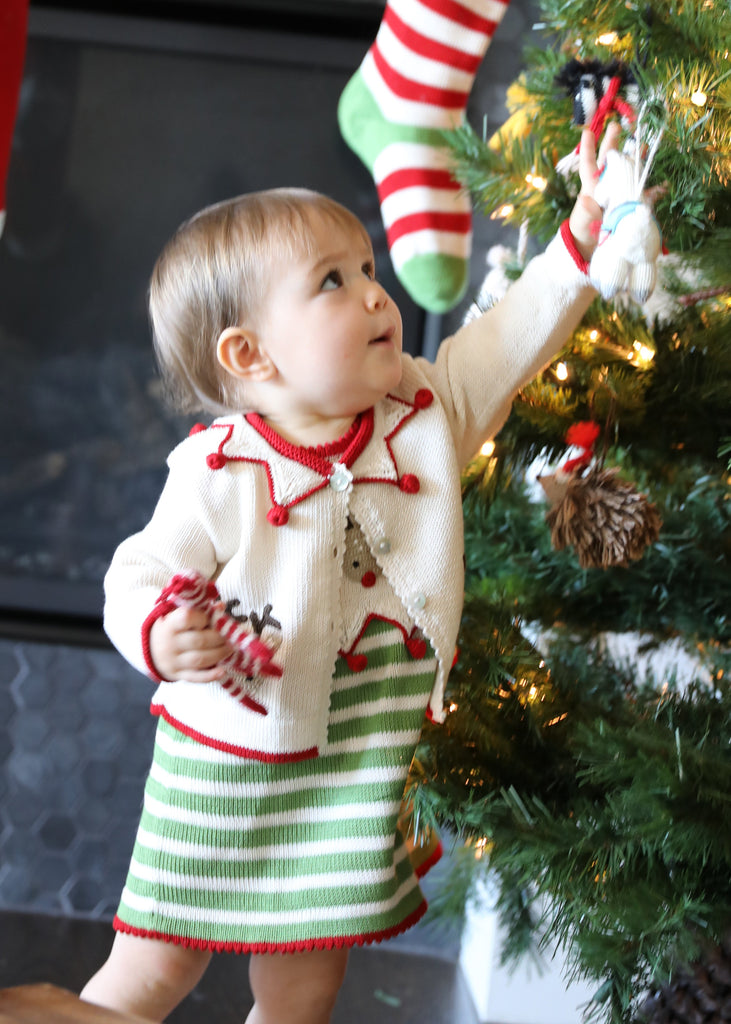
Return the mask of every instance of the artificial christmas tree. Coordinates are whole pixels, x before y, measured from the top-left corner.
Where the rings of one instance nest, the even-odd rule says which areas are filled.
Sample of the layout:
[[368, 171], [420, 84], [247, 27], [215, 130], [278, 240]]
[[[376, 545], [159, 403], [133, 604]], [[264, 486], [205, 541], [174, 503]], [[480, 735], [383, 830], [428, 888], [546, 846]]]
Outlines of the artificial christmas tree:
[[[720, 962], [731, 919], [731, 620], [731, 482], [729, 458], [731, 431], [731, 206], [730, 198], [731, 12], [720, 0], [620, 5], [603, 0], [542, 0], [546, 46], [528, 52], [526, 70], [508, 94], [515, 113], [493, 139], [485, 142], [466, 126], [449, 136], [458, 173], [477, 205], [544, 244], [570, 210], [579, 186], [567, 160], [579, 138], [572, 111], [592, 107], [588, 77], [578, 104], [563, 86], [569, 61], [611, 70], [595, 92], [596, 108], [623, 119], [630, 152], [657, 148], [645, 189], [666, 246], [655, 295], [643, 306], [625, 296], [596, 300], [561, 356], [517, 397], [508, 423], [464, 475], [468, 588], [459, 656], [450, 684], [451, 711], [444, 725], [426, 725], [408, 793], [416, 825], [445, 826], [468, 842], [448, 898], [454, 903], [472, 898], [489, 872], [511, 939], [506, 956], [519, 955], [539, 934], [547, 947], [562, 946], [570, 971], [597, 985], [590, 1013], [607, 1022], [696, 1020], [673, 988]], [[565, 433], [580, 421], [599, 425], [602, 466], [632, 494], [644, 494], [652, 511], [647, 531], [624, 565], [586, 569], [576, 547], [555, 548], [537, 475], [553, 472], [567, 458]], [[711, 1020], [723, 1020], [726, 987], [719, 985], [714, 1009], [709, 984], [703, 997]], [[505, 270], [519, 275], [521, 256], [517, 257]]]

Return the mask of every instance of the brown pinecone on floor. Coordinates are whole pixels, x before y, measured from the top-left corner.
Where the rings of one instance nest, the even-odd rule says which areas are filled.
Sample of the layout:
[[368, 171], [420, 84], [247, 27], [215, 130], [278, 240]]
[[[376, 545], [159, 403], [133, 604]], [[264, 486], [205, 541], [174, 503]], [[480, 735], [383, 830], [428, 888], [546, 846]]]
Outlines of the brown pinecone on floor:
[[731, 1021], [731, 934], [719, 945], [711, 948], [688, 970], [679, 972], [670, 983], [654, 991], [640, 1008], [638, 1024], [724, 1024]]

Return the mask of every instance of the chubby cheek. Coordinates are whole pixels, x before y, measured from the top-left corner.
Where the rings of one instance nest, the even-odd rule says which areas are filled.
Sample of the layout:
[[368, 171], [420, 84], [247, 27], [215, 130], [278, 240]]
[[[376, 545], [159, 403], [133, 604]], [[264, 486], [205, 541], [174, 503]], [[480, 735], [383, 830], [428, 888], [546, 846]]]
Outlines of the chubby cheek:
[[389, 390], [395, 389], [400, 384], [403, 373], [403, 366], [401, 360], [400, 353], [395, 357], [392, 377], [388, 385]]

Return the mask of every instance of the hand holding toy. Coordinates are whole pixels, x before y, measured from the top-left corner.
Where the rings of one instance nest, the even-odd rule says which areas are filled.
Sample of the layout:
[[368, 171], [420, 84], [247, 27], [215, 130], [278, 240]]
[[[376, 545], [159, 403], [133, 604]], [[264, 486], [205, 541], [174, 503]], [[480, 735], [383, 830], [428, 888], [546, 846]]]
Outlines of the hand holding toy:
[[[220, 663], [230, 672], [248, 678], [259, 676], [278, 677], [282, 675], [282, 668], [272, 662], [274, 651], [255, 634], [247, 631], [242, 624], [225, 610], [215, 584], [198, 573], [175, 575], [161, 593], [159, 602], [199, 609], [208, 615], [211, 625], [232, 647], [231, 654]], [[246, 706], [260, 714], [267, 714], [266, 709], [245, 691], [245, 681], [228, 676], [220, 684], [233, 696]]]

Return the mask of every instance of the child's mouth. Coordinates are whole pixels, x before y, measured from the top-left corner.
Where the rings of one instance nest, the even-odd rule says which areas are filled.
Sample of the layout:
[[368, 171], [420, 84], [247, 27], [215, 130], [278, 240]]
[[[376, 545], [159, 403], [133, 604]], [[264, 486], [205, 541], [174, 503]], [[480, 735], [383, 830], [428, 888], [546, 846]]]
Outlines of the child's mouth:
[[375, 344], [386, 343], [391, 342], [395, 333], [395, 328], [391, 325], [387, 330], [377, 337], [371, 340], [370, 344]]

